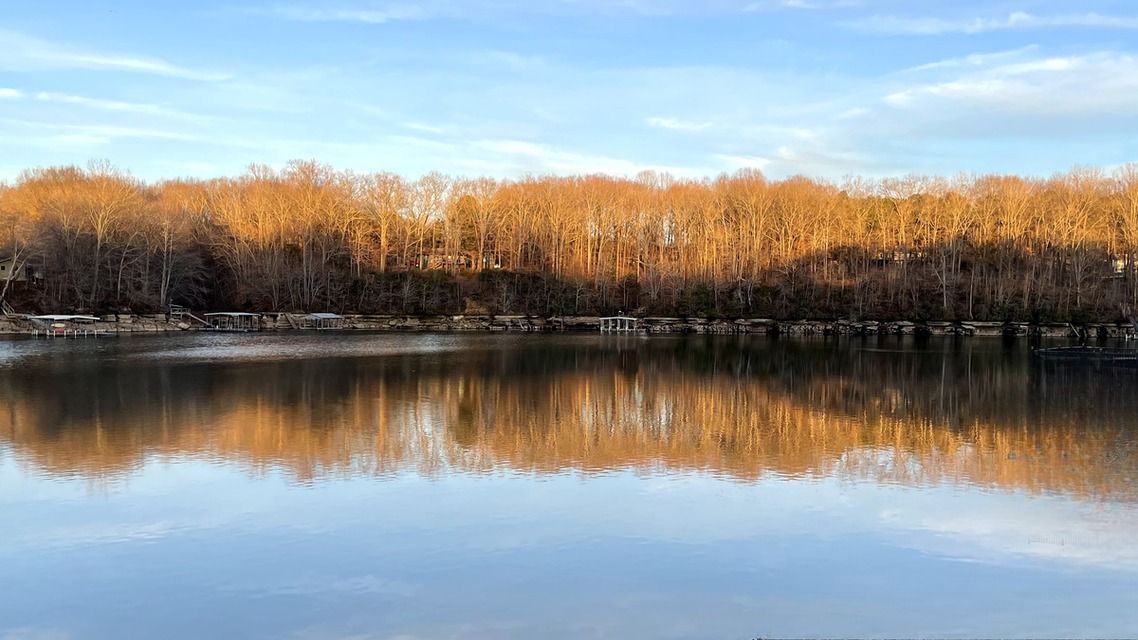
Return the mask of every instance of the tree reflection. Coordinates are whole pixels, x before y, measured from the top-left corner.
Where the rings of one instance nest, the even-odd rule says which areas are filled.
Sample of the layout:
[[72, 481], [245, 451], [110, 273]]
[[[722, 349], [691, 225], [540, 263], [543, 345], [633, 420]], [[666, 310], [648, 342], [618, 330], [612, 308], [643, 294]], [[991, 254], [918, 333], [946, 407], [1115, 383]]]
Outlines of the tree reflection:
[[231, 364], [172, 362], [101, 362], [83, 366], [32, 365], [0, 371], [0, 441], [19, 460], [44, 472], [96, 480], [125, 477], [153, 456], [234, 461], [257, 473], [280, 468], [302, 482], [343, 475], [415, 472], [432, 475], [451, 468], [482, 473], [501, 468], [538, 473], [624, 469], [697, 469], [749, 481], [770, 474], [912, 484], [944, 483], [1133, 500], [1138, 472], [1138, 401], [1131, 392], [1134, 371], [1040, 368], [1021, 351], [936, 343], [901, 350], [894, 340], [833, 344], [734, 339], [535, 343], [492, 349], [474, 348], [454, 353]]

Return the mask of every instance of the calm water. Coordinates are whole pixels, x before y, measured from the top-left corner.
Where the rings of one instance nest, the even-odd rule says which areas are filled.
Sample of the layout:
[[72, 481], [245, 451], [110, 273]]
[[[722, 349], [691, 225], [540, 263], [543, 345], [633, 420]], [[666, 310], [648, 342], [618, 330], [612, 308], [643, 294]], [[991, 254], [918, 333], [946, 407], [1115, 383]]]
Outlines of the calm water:
[[1026, 346], [984, 340], [913, 343], [897, 339], [835, 342], [573, 336], [354, 335], [161, 336], [157, 338], [0, 342], [0, 638], [752, 638], [758, 636], [1134, 636], [1138, 623], [1138, 371], [1042, 367], [1032, 364]]

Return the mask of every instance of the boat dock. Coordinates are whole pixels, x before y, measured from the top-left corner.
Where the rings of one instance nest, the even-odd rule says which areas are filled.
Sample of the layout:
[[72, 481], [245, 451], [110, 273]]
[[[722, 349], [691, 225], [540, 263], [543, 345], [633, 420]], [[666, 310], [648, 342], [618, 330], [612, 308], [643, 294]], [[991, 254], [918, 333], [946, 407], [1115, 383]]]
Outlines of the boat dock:
[[641, 333], [640, 322], [638, 318], [623, 316], [599, 317], [599, 328], [602, 333]]

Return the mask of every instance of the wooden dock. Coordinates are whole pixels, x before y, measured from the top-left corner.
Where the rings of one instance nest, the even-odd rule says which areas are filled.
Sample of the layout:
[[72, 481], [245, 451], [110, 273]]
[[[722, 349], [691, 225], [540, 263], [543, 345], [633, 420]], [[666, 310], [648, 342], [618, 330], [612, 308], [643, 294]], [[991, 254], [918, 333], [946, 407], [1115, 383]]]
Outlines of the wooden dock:
[[638, 318], [623, 316], [599, 317], [599, 328], [602, 333], [641, 333], [640, 322]]

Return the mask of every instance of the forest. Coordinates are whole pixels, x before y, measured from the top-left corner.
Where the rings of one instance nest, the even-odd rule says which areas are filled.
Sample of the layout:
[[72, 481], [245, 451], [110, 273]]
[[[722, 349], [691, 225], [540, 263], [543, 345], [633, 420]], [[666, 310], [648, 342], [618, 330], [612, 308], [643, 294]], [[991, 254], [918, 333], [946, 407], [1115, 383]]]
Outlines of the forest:
[[282, 169], [254, 165], [238, 177], [146, 183], [106, 163], [27, 170], [0, 191], [0, 301], [23, 312], [156, 312], [175, 304], [200, 309], [418, 314], [471, 313], [553, 315], [618, 312], [674, 316], [1082, 322], [1117, 320], [1124, 305], [1138, 304], [1138, 164], [1107, 171], [1083, 168], [1046, 178], [995, 176], [850, 178], [838, 183], [801, 177], [772, 181], [753, 169], [698, 181], [645, 172], [633, 179], [596, 175], [567, 177], [535, 176], [506, 180], [425, 175], [414, 180], [390, 173], [355, 173], [311, 161], [293, 161]]

